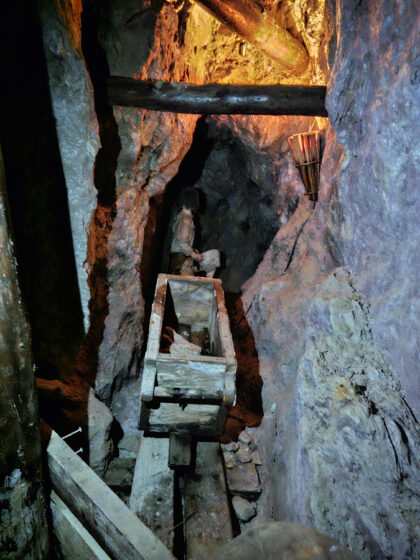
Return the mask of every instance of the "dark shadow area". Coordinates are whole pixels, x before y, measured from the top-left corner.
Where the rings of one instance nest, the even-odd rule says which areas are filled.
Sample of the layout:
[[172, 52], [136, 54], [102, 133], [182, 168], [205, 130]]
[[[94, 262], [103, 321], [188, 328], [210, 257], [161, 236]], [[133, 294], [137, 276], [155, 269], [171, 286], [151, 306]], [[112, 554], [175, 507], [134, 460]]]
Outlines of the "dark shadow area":
[[207, 125], [205, 120], [202, 116], [197, 122], [191, 146], [180, 165], [178, 172], [168, 185], [164, 194], [151, 199], [147, 225], [146, 224], [142, 260], [140, 272], [143, 295], [145, 301], [144, 340], [143, 352], [144, 352], [147, 339], [150, 316], [158, 272], [168, 272], [170, 245], [171, 238], [170, 233], [171, 221], [174, 205], [182, 189], [187, 186], [192, 186], [199, 180], [206, 160], [212, 148], [213, 140], [209, 139], [207, 133]]
[[261, 394], [263, 382], [259, 372], [259, 360], [254, 338], [244, 312], [241, 295], [237, 293], [225, 293], [225, 298], [237, 362], [236, 386], [237, 398], [235, 406], [229, 409], [224, 433], [220, 441], [227, 443], [232, 440], [236, 441], [239, 434], [246, 426], [251, 427], [258, 426], [261, 422], [263, 414], [262, 398]]
[[[10, 212], [14, 235], [20, 285], [32, 330], [32, 346], [36, 372], [41, 416], [62, 436], [80, 425], [87, 425], [87, 401], [88, 387], [78, 378], [75, 368], [75, 357], [84, 335], [83, 320], [74, 255], [66, 188], [49, 90], [47, 69], [36, 2], [17, 1], [8, 4], [2, 12], [0, 24], [0, 38], [2, 58], [2, 101], [0, 105], [0, 135], [4, 154]], [[87, 433], [82, 433], [78, 440], [70, 442], [73, 448], [87, 448]]]
[[108, 104], [106, 90], [106, 80], [109, 75], [109, 69], [105, 53], [98, 40], [98, 23], [93, 3], [85, 2], [82, 14], [82, 49], [93, 88], [95, 110], [98, 123], [101, 146], [96, 156], [94, 170], [94, 183], [97, 190], [97, 205], [92, 218], [89, 237], [89, 248], [87, 258], [90, 267], [89, 282], [91, 297], [89, 304], [90, 318], [90, 326], [85, 342], [78, 355], [78, 368], [89, 381], [93, 387], [98, 365], [98, 351], [103, 338], [105, 323], [109, 310], [108, 298], [109, 288], [107, 280], [108, 256], [108, 241], [115, 217], [116, 185], [115, 176], [118, 158], [121, 147], [117, 124], [114, 117], [112, 107]]
[[[41, 29], [35, 3], [16, 1], [8, 5], [1, 18], [1, 36], [3, 59], [2, 101], [1, 106], [1, 140], [4, 155], [8, 193], [21, 286], [32, 329], [33, 350], [39, 376], [49, 378], [56, 377], [62, 367], [67, 368], [83, 338], [83, 321], [74, 256], [66, 189], [49, 91], [46, 63], [42, 45]], [[19, 49], [15, 44], [19, 36]]]
[[185, 543], [184, 522], [183, 500], [184, 488], [184, 479], [178, 470], [174, 470], [174, 499], [173, 503], [174, 515], [174, 527], [169, 529], [173, 531], [173, 553], [177, 560], [184, 560], [186, 547]]

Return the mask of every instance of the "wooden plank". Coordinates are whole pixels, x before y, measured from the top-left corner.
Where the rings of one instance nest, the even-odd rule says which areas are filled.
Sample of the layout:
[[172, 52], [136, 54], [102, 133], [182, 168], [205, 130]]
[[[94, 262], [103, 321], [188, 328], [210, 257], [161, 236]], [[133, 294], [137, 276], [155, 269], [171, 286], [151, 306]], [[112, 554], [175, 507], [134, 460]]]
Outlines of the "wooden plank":
[[160, 274], [158, 278], [150, 322], [147, 348], [145, 356], [144, 365], [141, 388], [141, 400], [147, 402], [152, 400], [156, 376], [156, 359], [159, 353], [161, 332], [164, 313], [167, 280], [165, 274]]
[[223, 400], [223, 390], [214, 391], [212, 390], [208, 392], [200, 388], [198, 389], [173, 389], [157, 386], [154, 392], [154, 399], [160, 402], [187, 402], [193, 404], [210, 404], [221, 405]]
[[208, 320], [210, 315], [212, 302], [215, 296], [212, 282], [203, 282], [202, 279], [194, 280], [193, 277], [170, 277], [168, 280], [174, 305], [176, 315], [179, 322], [190, 325], [192, 330], [201, 330], [208, 326]]
[[196, 466], [194, 473], [186, 473], [184, 480], [185, 496], [185, 524], [186, 556], [187, 560], [193, 560], [217, 557], [217, 548], [233, 538], [232, 529], [220, 448], [219, 443], [201, 442], [197, 444]]
[[216, 279], [215, 284], [216, 299], [218, 308], [218, 315], [222, 349], [223, 356], [228, 364], [236, 365], [236, 360], [229, 320], [225, 304], [224, 294], [221, 281]]
[[110, 104], [115, 105], [138, 107], [153, 110], [197, 114], [248, 114], [328, 116], [325, 106], [326, 86], [260, 85], [239, 85], [217, 84], [196, 85], [179, 82], [163, 82], [141, 81], [129, 78], [113, 76], [108, 79], [107, 93]]
[[221, 421], [225, 414], [224, 407], [213, 405], [189, 404], [184, 408], [175, 403], [162, 403], [159, 408], [150, 410], [147, 434], [162, 434], [171, 432], [179, 434], [189, 434], [204, 437], [218, 437], [221, 433]]
[[173, 559], [172, 555], [164, 545], [108, 487], [56, 433], [52, 431], [47, 451], [50, 480], [53, 488], [59, 496], [111, 557], [120, 558], [127, 560], [156, 560]]
[[59, 557], [63, 560], [72, 560], [76, 559], [91, 560], [112, 560], [110, 557], [74, 515], [70, 510], [53, 490], [50, 496], [50, 505], [53, 530], [59, 552]]
[[192, 452], [192, 443], [191, 436], [187, 435], [182, 435], [182, 436], [172, 433], [169, 436], [169, 455], [168, 464], [170, 468], [183, 467], [187, 467], [191, 464]]
[[230, 323], [225, 304], [224, 294], [221, 281], [220, 280], [215, 283], [216, 300], [218, 308], [218, 320], [220, 332], [222, 351], [222, 353], [226, 360], [227, 364], [224, 383], [224, 404], [227, 406], [232, 406], [236, 401], [236, 377], [237, 365], [233, 342], [230, 327]]
[[215, 290], [215, 297], [212, 302], [212, 307], [209, 319], [209, 323], [208, 327], [210, 339], [210, 345], [212, 354], [216, 356], [222, 356], [223, 352], [221, 344], [220, 330], [218, 317], [217, 298], [216, 300], [217, 294]]
[[173, 534], [170, 530], [174, 524], [173, 502], [174, 498], [174, 482], [173, 473], [168, 466], [168, 449], [169, 445], [167, 439], [161, 439], [142, 437], [137, 459], [130, 498], [130, 508], [153, 533], [171, 550], [173, 546]]
[[189, 360], [176, 358], [168, 359], [163, 359], [159, 358], [157, 361], [157, 379], [158, 385], [166, 388], [193, 389], [201, 389], [205, 392], [215, 394], [223, 389], [225, 377], [226, 365], [224, 361], [219, 363], [208, 360]]

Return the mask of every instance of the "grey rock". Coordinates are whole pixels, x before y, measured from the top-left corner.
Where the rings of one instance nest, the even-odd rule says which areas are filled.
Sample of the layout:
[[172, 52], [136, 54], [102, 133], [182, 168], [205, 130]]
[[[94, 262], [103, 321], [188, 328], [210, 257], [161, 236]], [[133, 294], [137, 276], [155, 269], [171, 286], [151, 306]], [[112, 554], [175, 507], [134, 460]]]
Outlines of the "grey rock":
[[222, 444], [221, 446], [224, 452], [236, 452], [239, 448], [239, 444], [236, 442], [231, 442], [227, 444]]
[[118, 442], [119, 457], [124, 458], [131, 458], [135, 459], [137, 456], [141, 436], [141, 432], [138, 428], [141, 379], [132, 378], [125, 381], [118, 391], [115, 391], [112, 398], [112, 412], [122, 431], [122, 437]]
[[247, 463], [252, 461], [252, 458], [251, 453], [249, 449], [244, 447], [241, 447], [237, 452], [235, 455], [235, 459], [242, 463]]
[[89, 393], [88, 412], [89, 455], [90, 466], [99, 476], [103, 476], [105, 473], [113, 452], [113, 442], [110, 436], [110, 432], [113, 421], [113, 415], [106, 405], [96, 398], [92, 388]]
[[81, 43], [80, 16], [76, 7], [68, 7], [65, 22], [56, 0], [41, 3], [40, 9], [44, 49], [47, 65], [51, 98], [57, 129], [58, 140], [68, 195], [68, 200], [76, 267], [86, 333], [89, 327], [89, 310], [90, 290], [88, 284], [88, 270], [86, 266], [88, 237], [92, 215], [95, 209], [97, 192], [94, 183], [94, 167], [96, 155], [100, 146], [98, 127], [94, 105], [93, 90], [82, 51]]
[[135, 459], [131, 458], [126, 458], [119, 457], [112, 459], [107, 469], [104, 479], [105, 483], [113, 489], [116, 490], [125, 490], [129, 495], [133, 479], [135, 466]]
[[[401, 12], [395, 10], [392, 0], [376, 0], [360, 11], [355, 3], [340, 1], [339, 16], [333, 40], [339, 35], [341, 39], [335, 53], [326, 103], [332, 124], [337, 132], [337, 140], [343, 147], [341, 164], [328, 170], [325, 180], [340, 186], [332, 192], [331, 212], [328, 222], [327, 237], [336, 257], [353, 271], [355, 288], [369, 299], [373, 335], [382, 352], [398, 376], [406, 399], [416, 416], [420, 418], [420, 385], [418, 381], [418, 319], [420, 312], [418, 273], [420, 266], [418, 217], [420, 212], [420, 198], [414, 195], [418, 184], [418, 163], [420, 156], [419, 129], [412, 124], [420, 121], [418, 58], [412, 56], [420, 47], [420, 26], [417, 3], [406, 2]], [[359, 50], [355, 45], [364, 45]]]
[[250, 444], [252, 440], [250, 435], [245, 431], [243, 431], [239, 434], [238, 438], [239, 442], [248, 445]]
[[241, 522], [246, 522], [255, 517], [256, 513], [256, 508], [255, 504], [251, 503], [246, 499], [239, 496], [234, 496], [232, 500], [232, 504], [236, 515]]
[[245, 463], [235, 462], [234, 467], [226, 471], [227, 485], [231, 494], [240, 496], [251, 499], [257, 499], [261, 492], [261, 488], [257, 471], [253, 463]]
[[253, 560], [260, 558], [266, 560], [276, 560], [280, 559], [295, 560], [301, 559], [310, 560], [357, 560], [357, 556], [349, 550], [341, 545], [336, 541], [312, 528], [290, 523], [279, 522], [262, 525], [248, 530], [217, 551], [217, 559], [222, 560]]
[[[417, 545], [415, 518], [420, 510], [419, 500], [413, 496], [413, 488], [419, 485], [419, 437], [416, 423], [404, 400], [399, 384], [372, 338], [367, 304], [352, 286], [350, 275], [343, 269], [337, 269], [333, 273], [322, 276], [308, 288], [303, 284], [297, 291], [294, 276], [290, 277], [288, 286], [284, 275], [280, 285], [274, 281], [265, 284], [255, 302], [251, 315], [264, 377], [263, 398], [267, 412], [260, 428], [262, 435], [260, 443], [270, 475], [264, 498], [274, 504], [279, 514], [307, 520], [359, 552], [362, 558], [382, 558], [385, 554], [402, 559], [401, 551], [413, 551]], [[281, 361], [277, 357], [281, 347]], [[375, 512], [380, 509], [380, 520]], [[304, 329], [295, 326], [304, 324]]]
[[254, 450], [251, 454], [251, 456], [252, 460], [255, 465], [260, 466], [263, 464], [260, 454], [258, 451]]

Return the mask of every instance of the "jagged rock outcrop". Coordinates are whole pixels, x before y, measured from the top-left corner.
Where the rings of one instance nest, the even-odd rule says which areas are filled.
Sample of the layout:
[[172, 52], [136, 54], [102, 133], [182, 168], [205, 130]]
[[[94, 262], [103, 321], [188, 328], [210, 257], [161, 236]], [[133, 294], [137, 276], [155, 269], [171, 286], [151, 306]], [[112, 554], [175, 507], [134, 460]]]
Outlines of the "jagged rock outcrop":
[[82, 31], [81, 24], [82, 2], [58, 2], [52, 0], [47, 2], [41, 2], [39, 11], [42, 26], [44, 47], [47, 64], [51, 99], [55, 118], [62, 165], [66, 183], [74, 252], [81, 301], [84, 318], [85, 332], [89, 330], [89, 308], [90, 292], [88, 284], [88, 271], [86, 267], [87, 245], [91, 219], [96, 205], [96, 191], [94, 183], [94, 163], [100, 144], [97, 119], [94, 106], [93, 91], [82, 50]]

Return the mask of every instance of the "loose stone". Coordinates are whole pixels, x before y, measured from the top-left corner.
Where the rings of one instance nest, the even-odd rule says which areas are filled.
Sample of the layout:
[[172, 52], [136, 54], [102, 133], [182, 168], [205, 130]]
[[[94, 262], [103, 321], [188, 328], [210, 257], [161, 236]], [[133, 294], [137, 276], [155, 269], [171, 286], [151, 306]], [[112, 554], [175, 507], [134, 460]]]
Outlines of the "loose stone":
[[239, 435], [238, 440], [240, 440], [238, 441], [247, 445], [251, 444], [252, 440], [250, 436], [246, 431], [242, 431]]
[[244, 498], [238, 496], [234, 496], [232, 500], [232, 504], [234, 508], [236, 514], [239, 520], [243, 522], [246, 522], [253, 518], [256, 514], [256, 506]]
[[252, 460], [255, 465], [260, 466], [263, 464], [261, 457], [258, 451], [253, 451], [251, 454]]
[[236, 453], [235, 457], [242, 463], [248, 463], [252, 461], [252, 457], [251, 454], [248, 449], [244, 448], [240, 448], [238, 452]]
[[222, 447], [223, 451], [232, 452], [236, 452], [239, 448], [239, 444], [236, 442], [231, 442], [227, 444], [222, 444]]

